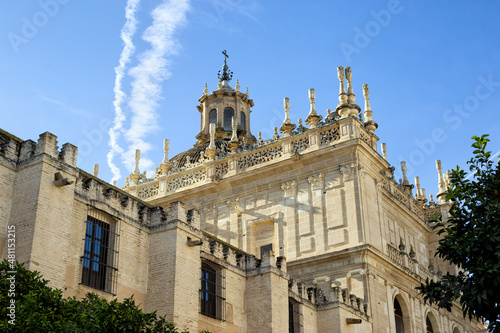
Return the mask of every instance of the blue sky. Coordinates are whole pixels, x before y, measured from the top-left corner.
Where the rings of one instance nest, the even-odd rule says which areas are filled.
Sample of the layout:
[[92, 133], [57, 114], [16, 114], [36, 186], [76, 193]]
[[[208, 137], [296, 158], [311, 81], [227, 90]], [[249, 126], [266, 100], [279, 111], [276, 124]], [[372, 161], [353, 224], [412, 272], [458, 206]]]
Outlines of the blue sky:
[[[489, 133], [491, 138], [490, 151], [500, 152], [500, 122], [498, 118], [500, 103], [500, 3], [491, 1], [322, 1], [194, 0], [188, 1], [128, 0], [129, 8], [134, 3], [135, 33], [130, 35], [134, 50], [125, 64], [120, 84], [124, 96], [120, 105], [125, 118], [117, 132], [117, 149], [132, 150], [137, 145], [146, 148], [140, 162], [150, 161], [150, 170], [163, 159], [162, 140], [170, 138], [170, 157], [189, 148], [195, 143], [194, 136], [199, 132], [200, 116], [195, 107], [206, 82], [210, 91], [216, 88], [218, 71], [223, 63], [222, 50], [227, 50], [229, 67], [243, 89], [248, 88], [255, 105], [251, 117], [252, 134], [262, 131], [264, 139], [270, 137], [274, 126], [280, 126], [284, 116], [283, 97], [290, 97], [292, 122], [306, 118], [309, 109], [308, 88], [316, 88], [316, 109], [323, 115], [338, 104], [337, 66], [352, 66], [354, 90], [359, 105], [363, 106], [362, 84], [369, 83], [371, 107], [379, 127], [375, 134], [388, 146], [388, 159], [401, 177], [400, 161], [407, 160], [409, 180], [418, 175], [428, 194], [437, 193], [437, 174], [434, 161], [441, 158], [444, 170], [464, 165], [471, 155], [471, 136]], [[39, 134], [48, 130], [58, 136], [59, 146], [68, 141], [80, 147], [78, 167], [92, 173], [93, 163], [100, 164], [100, 177], [108, 181], [114, 178], [106, 157], [110, 150], [108, 132], [115, 119], [115, 70], [125, 46], [120, 33], [126, 22], [126, 1], [37, 0], [0, 2], [0, 127], [23, 139], [37, 139]], [[117, 152], [112, 159], [120, 174], [119, 186], [132, 170], [130, 156]], [[156, 9], [156, 20], [150, 14]]]

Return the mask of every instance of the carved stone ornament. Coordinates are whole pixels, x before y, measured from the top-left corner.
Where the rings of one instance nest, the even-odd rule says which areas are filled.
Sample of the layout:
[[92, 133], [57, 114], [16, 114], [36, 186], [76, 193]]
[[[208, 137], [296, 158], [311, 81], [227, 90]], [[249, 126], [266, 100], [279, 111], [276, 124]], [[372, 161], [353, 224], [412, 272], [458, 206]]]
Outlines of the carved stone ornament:
[[308, 180], [309, 184], [311, 184], [311, 188], [314, 190], [319, 189], [321, 189], [322, 185], [323, 178], [324, 178], [323, 174], [320, 173], [320, 174], [309, 177]]
[[137, 193], [138, 197], [142, 199], [146, 199], [157, 195], [159, 191], [159, 183], [155, 183], [157, 184], [150, 185], [143, 188], [139, 189]]
[[232, 211], [236, 210], [239, 206], [239, 198], [236, 197], [236, 198], [231, 199], [226, 202], [228, 207]]
[[296, 187], [297, 186], [296, 181], [293, 181], [289, 182], [283, 183], [281, 187], [284, 193], [285, 197], [291, 197], [294, 195]]
[[340, 167], [340, 171], [343, 177], [344, 181], [352, 180], [354, 178], [356, 166], [355, 164], [349, 164], [345, 165], [341, 165]]

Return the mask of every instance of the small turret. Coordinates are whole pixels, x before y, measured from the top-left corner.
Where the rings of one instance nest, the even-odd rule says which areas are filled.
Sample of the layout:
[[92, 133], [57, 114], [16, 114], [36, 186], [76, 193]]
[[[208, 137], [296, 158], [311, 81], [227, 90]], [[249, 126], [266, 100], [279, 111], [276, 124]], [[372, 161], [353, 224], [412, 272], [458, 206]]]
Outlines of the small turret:
[[227, 62], [228, 55], [225, 49], [222, 53], [224, 56], [224, 64], [218, 74], [218, 89], [209, 94], [206, 84], [202, 95], [199, 100], [200, 104], [197, 108], [201, 115], [201, 129], [196, 138], [199, 141], [195, 145], [207, 145], [210, 140], [209, 129], [211, 124], [214, 124], [216, 129], [216, 141], [220, 140], [231, 141], [233, 133], [232, 127], [232, 120], [234, 116], [236, 120], [237, 132], [238, 140], [253, 143], [256, 141], [250, 131], [250, 117], [251, 109], [254, 105], [253, 101], [249, 99], [248, 88], [246, 93], [240, 92], [240, 85], [238, 79], [234, 90], [229, 84], [232, 78], [233, 74], [229, 69]]

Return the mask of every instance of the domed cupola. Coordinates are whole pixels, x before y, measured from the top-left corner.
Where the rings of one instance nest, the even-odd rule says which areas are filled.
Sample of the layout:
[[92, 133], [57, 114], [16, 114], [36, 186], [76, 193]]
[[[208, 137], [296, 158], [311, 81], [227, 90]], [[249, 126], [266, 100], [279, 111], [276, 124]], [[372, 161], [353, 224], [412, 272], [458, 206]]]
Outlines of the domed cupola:
[[257, 141], [250, 131], [250, 108], [254, 106], [253, 100], [249, 98], [248, 87], [245, 94], [239, 91], [240, 87], [237, 79], [235, 89], [228, 84], [232, 78], [232, 74], [227, 64], [228, 53], [224, 50], [224, 64], [221, 71], [218, 74], [219, 81], [217, 87], [218, 89], [210, 93], [206, 84], [203, 92], [203, 96], [199, 99], [200, 105], [196, 106], [201, 114], [201, 129], [199, 133], [196, 137], [198, 140], [195, 146], [204, 144], [210, 141], [209, 126], [213, 123], [216, 128], [216, 140], [230, 141], [232, 136], [232, 120], [234, 116], [236, 122], [238, 139], [252, 144]]

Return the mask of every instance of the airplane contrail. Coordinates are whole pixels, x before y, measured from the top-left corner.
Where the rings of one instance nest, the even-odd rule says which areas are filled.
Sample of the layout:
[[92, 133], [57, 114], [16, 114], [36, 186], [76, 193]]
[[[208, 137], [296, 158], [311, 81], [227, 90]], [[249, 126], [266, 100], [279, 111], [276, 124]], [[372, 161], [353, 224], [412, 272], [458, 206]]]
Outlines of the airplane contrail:
[[126, 5], [125, 12], [126, 21], [121, 31], [121, 38], [124, 44], [124, 46], [119, 59], [119, 65], [115, 67], [116, 78], [115, 76], [114, 94], [115, 98], [113, 104], [114, 104], [115, 114], [113, 125], [108, 131], [109, 137], [109, 142], [110, 150], [107, 155], [107, 162], [113, 174], [112, 181], [119, 180], [121, 176], [119, 167], [114, 164], [113, 159], [115, 155], [123, 153], [123, 150], [119, 144], [118, 139], [123, 129], [123, 124], [126, 119], [126, 117], [121, 107], [126, 95], [122, 90], [121, 84], [124, 77], [126, 68], [135, 49], [133, 42], [133, 37], [135, 34], [137, 27], [137, 22], [136, 13], [140, 0], [128, 0]]

